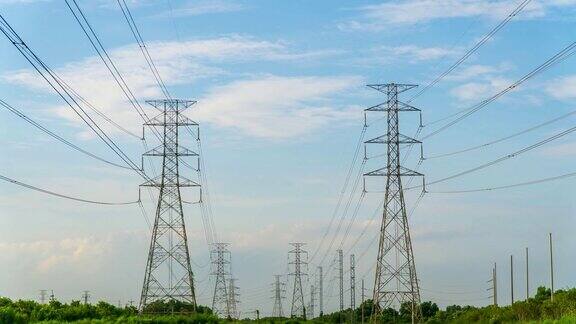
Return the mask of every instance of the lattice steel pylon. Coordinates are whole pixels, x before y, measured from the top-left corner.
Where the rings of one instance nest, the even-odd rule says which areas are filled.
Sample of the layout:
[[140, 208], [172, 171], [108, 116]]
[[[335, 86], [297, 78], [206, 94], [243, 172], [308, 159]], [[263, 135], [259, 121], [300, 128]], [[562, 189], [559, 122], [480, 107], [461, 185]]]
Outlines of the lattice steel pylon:
[[343, 252], [340, 248], [339, 250], [337, 250], [338, 264], [338, 268], [339, 290], [339, 309], [341, 313], [344, 309], [344, 275]]
[[239, 319], [240, 315], [239, 311], [238, 310], [239, 298], [240, 294], [238, 292], [239, 287], [237, 286], [236, 285], [236, 279], [231, 278], [229, 279], [228, 292], [228, 299], [229, 311], [228, 318], [235, 319]]
[[281, 281], [281, 275], [275, 275], [274, 290], [273, 289], [274, 295], [274, 304], [272, 313], [272, 317], [279, 318], [284, 316], [282, 304], [282, 299], [284, 299], [284, 295], [283, 294], [285, 290], [283, 288], [283, 284]]
[[311, 285], [310, 288], [310, 301], [308, 313], [308, 317], [311, 319], [315, 317], [315, 302], [316, 304], [315, 297], [316, 289], [314, 285]]
[[413, 111], [420, 112], [420, 110], [398, 100], [398, 94], [416, 87], [416, 85], [392, 83], [388, 84], [376, 84], [368, 86], [387, 95], [387, 101], [378, 105], [366, 109], [367, 112], [374, 111], [387, 113], [387, 134], [364, 142], [368, 144], [387, 144], [387, 166], [363, 175], [368, 176], [386, 176], [386, 182], [385, 197], [375, 275], [375, 281], [373, 295], [374, 306], [373, 321], [377, 321], [376, 316], [389, 307], [399, 309], [403, 303], [409, 303], [413, 323], [421, 321], [419, 284], [417, 278], [413, 252], [402, 184], [402, 176], [424, 176], [419, 173], [401, 166], [401, 145], [409, 145], [422, 144], [417, 140], [401, 134], [400, 135], [399, 112], [406, 111]]
[[356, 279], [355, 268], [356, 270], [355, 261], [355, 255], [351, 253], [350, 258], [350, 307], [353, 313], [356, 308]]
[[158, 147], [144, 153], [144, 156], [162, 157], [162, 172], [158, 177], [150, 179], [141, 186], [148, 187], [154, 187], [159, 189], [159, 194], [151, 240], [139, 308], [141, 312], [147, 312], [147, 306], [155, 302], [175, 300], [191, 304], [193, 311], [196, 306], [196, 298], [185, 224], [184, 219], [180, 188], [185, 187], [200, 187], [198, 183], [182, 176], [179, 172], [179, 162], [182, 157], [191, 157], [198, 158], [198, 154], [179, 145], [179, 127], [188, 126], [198, 127], [197, 123], [184, 116], [182, 112], [196, 103], [195, 101], [172, 99], [146, 101], [161, 113], [147, 122], [145, 126], [161, 128], [160, 135], [162, 142]]
[[293, 266], [293, 271], [289, 274], [294, 277], [294, 284], [292, 298], [291, 313], [291, 317], [296, 318], [301, 318], [306, 319], [306, 311], [302, 281], [302, 277], [306, 276], [307, 261], [302, 259], [307, 257], [307, 252], [302, 249], [305, 243], [290, 243], [294, 248], [289, 252], [289, 256], [291, 256], [293, 261], [288, 264]]
[[231, 274], [230, 270], [231, 258], [231, 254], [228, 249], [229, 243], [212, 243], [211, 257], [213, 266], [212, 276], [213, 274], [215, 277], [215, 283], [212, 304], [212, 310], [216, 315], [228, 318], [231, 317], [230, 296], [228, 292], [228, 278]]

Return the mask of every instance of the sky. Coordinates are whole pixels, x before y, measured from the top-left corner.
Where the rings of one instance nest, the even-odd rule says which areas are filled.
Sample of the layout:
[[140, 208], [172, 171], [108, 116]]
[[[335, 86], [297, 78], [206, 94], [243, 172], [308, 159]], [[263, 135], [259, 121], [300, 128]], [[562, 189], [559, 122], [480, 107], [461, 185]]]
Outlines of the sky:
[[[315, 281], [317, 265], [325, 267], [325, 312], [335, 311], [338, 304], [333, 260], [337, 246], [357, 255], [357, 288], [363, 278], [367, 291], [371, 291], [384, 178], [366, 180], [367, 193], [353, 222], [351, 215], [360, 194], [350, 188], [342, 195], [351, 205], [337, 236], [334, 229], [343, 213], [341, 208], [324, 244], [320, 245], [336, 206], [364, 123], [364, 109], [384, 101], [384, 95], [365, 86], [372, 83], [414, 83], [423, 87], [448, 68], [514, 9], [520, 1], [505, 0], [305, 1], [254, 1], [130, 0], [129, 5], [158, 70], [174, 97], [199, 101], [186, 115], [200, 124], [212, 208], [219, 241], [231, 243], [233, 276], [237, 278], [243, 315], [259, 308], [264, 315], [272, 312], [271, 287], [275, 274], [286, 275], [289, 242], [305, 242], [311, 258], [306, 288]], [[524, 248], [530, 248], [530, 293], [540, 285], [549, 285], [548, 232], [554, 233], [555, 287], [573, 287], [576, 262], [571, 253], [574, 249], [574, 178], [502, 190], [456, 194], [442, 192], [502, 186], [574, 172], [575, 139], [572, 133], [539, 148], [484, 169], [431, 186], [409, 219], [422, 298], [444, 306], [452, 304], [488, 305], [487, 283], [494, 263], [498, 263], [500, 303], [510, 303], [509, 257], [515, 256], [515, 296], [525, 297]], [[38, 299], [40, 289], [53, 289], [57, 298], [67, 301], [80, 298], [83, 290], [91, 290], [92, 299], [126, 303], [140, 296], [150, 235], [149, 227], [137, 206], [98, 206], [52, 197], [4, 182], [0, 184], [0, 295], [16, 298]], [[424, 125], [470, 107], [497, 93], [576, 40], [575, 0], [534, 1], [459, 67], [410, 103], [422, 110]], [[123, 127], [140, 135], [142, 122], [98, 57], [64, 2], [49, 0], [0, 0], [0, 13], [42, 59], [87, 100]], [[32, 185], [81, 198], [105, 201], [135, 201], [141, 179], [136, 173], [89, 158], [52, 139], [3, 108], [0, 113], [0, 174]], [[487, 143], [573, 111], [576, 98], [576, 58], [571, 57], [544, 72], [462, 121], [423, 142], [424, 156], [431, 157]], [[83, 125], [38, 75], [5, 36], [0, 37], [0, 98], [76, 145], [119, 163], [118, 158]], [[139, 102], [162, 97], [115, 0], [78, 0], [79, 4]], [[574, 126], [575, 117], [568, 117], [517, 137], [465, 153], [422, 161], [419, 171], [431, 182], [496, 159]], [[187, 205], [185, 212], [199, 304], [209, 305], [214, 284], [199, 209]], [[144, 149], [139, 141], [95, 116], [97, 122], [137, 162]], [[385, 133], [384, 117], [372, 112], [364, 141]], [[418, 128], [417, 114], [401, 114], [401, 132], [412, 137]], [[351, 178], [384, 165], [382, 158], [369, 158], [363, 171], [357, 161]], [[406, 193], [407, 207], [411, 211], [420, 193], [415, 189]], [[417, 151], [406, 158], [404, 166], [415, 169], [419, 161]], [[143, 195], [144, 207], [153, 216], [155, 200]], [[385, 153], [385, 146], [370, 146], [366, 151], [369, 156]], [[292, 290], [288, 280], [284, 310], [289, 311]], [[442, 126], [443, 121], [423, 127], [424, 136]], [[419, 90], [401, 94], [405, 102]], [[183, 137], [182, 143], [194, 146], [194, 139]], [[184, 192], [185, 199], [194, 199], [194, 192]]]

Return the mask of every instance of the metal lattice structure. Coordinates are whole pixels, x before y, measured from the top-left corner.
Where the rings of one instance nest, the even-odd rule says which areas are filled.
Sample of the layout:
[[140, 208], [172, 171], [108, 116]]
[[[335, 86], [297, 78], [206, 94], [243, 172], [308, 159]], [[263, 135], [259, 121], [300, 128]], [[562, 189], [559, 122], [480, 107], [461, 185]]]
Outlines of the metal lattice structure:
[[238, 309], [239, 299], [240, 294], [238, 292], [239, 287], [237, 286], [236, 285], [236, 279], [231, 278], [229, 279], [228, 292], [228, 299], [229, 311], [228, 318], [235, 319], [239, 319], [240, 317], [240, 313]]
[[310, 302], [308, 312], [308, 318], [312, 319], [313, 318], [315, 317], [315, 303], [316, 303], [315, 299], [316, 287], [313, 285], [311, 285], [310, 288]]
[[400, 135], [399, 112], [408, 111], [420, 112], [420, 110], [398, 100], [399, 93], [415, 88], [417, 85], [389, 83], [369, 85], [369, 87], [387, 95], [387, 101], [378, 105], [366, 109], [367, 112], [382, 112], [387, 113], [387, 130], [386, 134], [364, 142], [370, 144], [383, 144], [387, 146], [387, 166], [365, 174], [365, 176], [386, 176], [385, 198], [376, 266], [375, 281], [373, 294], [375, 321], [377, 316], [388, 307], [399, 309], [402, 304], [409, 303], [412, 315], [412, 323], [421, 321], [419, 284], [417, 278], [402, 183], [402, 176], [424, 176], [419, 173], [406, 168], [401, 165], [401, 145], [407, 145], [422, 144], [417, 140], [401, 134]]
[[322, 266], [318, 266], [318, 277], [319, 297], [319, 316], [322, 316], [323, 314], [323, 268]]
[[343, 252], [340, 248], [338, 251], [337, 249], [338, 263], [338, 268], [339, 290], [339, 310], [342, 311], [344, 310], [344, 271], [343, 256]]
[[290, 243], [294, 248], [289, 252], [289, 256], [293, 260], [288, 264], [292, 266], [293, 270], [290, 274], [294, 279], [293, 282], [294, 284], [293, 289], [291, 311], [291, 318], [301, 318], [306, 319], [306, 311], [302, 281], [302, 277], [306, 276], [307, 261], [302, 258], [307, 258], [307, 252], [302, 249], [305, 243]]
[[284, 317], [282, 302], [282, 299], [284, 299], [283, 292], [284, 294], [283, 284], [281, 281], [281, 275], [275, 275], [274, 288], [273, 293], [274, 291], [274, 304], [272, 313], [272, 317], [281, 318], [279, 317]]
[[199, 127], [197, 123], [184, 116], [182, 112], [197, 102], [193, 101], [173, 99], [146, 101], [161, 113], [151, 119], [145, 124], [158, 134], [163, 142], [157, 147], [143, 154], [145, 156], [162, 157], [162, 171], [160, 175], [145, 182], [142, 186], [158, 188], [159, 194], [144, 280], [139, 308], [141, 312], [146, 312], [147, 306], [155, 302], [177, 300], [191, 305], [194, 310], [196, 306], [196, 299], [186, 230], [183, 212], [181, 194], [181, 187], [200, 187], [198, 183], [182, 176], [179, 171], [179, 162], [182, 157], [192, 157], [197, 159], [199, 154], [179, 145], [179, 128], [185, 126]]
[[352, 311], [354, 311], [356, 307], [356, 281], [355, 268], [356, 270], [355, 261], [355, 255], [351, 253], [350, 258], [350, 307]]
[[231, 254], [228, 249], [229, 243], [214, 243], [212, 246], [211, 255], [213, 270], [212, 275], [215, 275], [215, 283], [212, 304], [212, 309], [215, 315], [227, 318], [231, 317], [230, 296], [228, 292], [229, 284], [228, 279], [231, 274], [229, 270], [231, 262]]

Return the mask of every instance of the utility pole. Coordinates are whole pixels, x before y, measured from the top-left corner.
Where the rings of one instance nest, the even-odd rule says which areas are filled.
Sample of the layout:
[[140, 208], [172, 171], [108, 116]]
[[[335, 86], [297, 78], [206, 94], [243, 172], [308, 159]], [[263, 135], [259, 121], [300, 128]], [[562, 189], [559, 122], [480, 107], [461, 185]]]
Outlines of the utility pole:
[[212, 243], [211, 256], [213, 270], [212, 275], [215, 276], [215, 283], [212, 302], [212, 309], [215, 315], [227, 318], [231, 313], [230, 296], [228, 290], [227, 278], [231, 275], [230, 269], [231, 259], [231, 254], [228, 249], [229, 243]]
[[[146, 101], [161, 113], [146, 122], [144, 126], [151, 127], [156, 134], [162, 134], [161, 144], [157, 147], [144, 153], [144, 156], [162, 157], [162, 171], [160, 175], [145, 182], [140, 186], [159, 188], [158, 200], [142, 291], [139, 308], [141, 312], [146, 312], [146, 307], [157, 301], [177, 300], [189, 304], [195, 310], [196, 302], [193, 273], [191, 266], [187, 235], [184, 218], [181, 195], [181, 188], [190, 187], [200, 187], [200, 184], [182, 176], [179, 170], [179, 164], [184, 157], [199, 158], [199, 154], [179, 145], [179, 127], [198, 127], [197, 123], [184, 116], [182, 112], [194, 105], [197, 101], [170, 99]], [[159, 131], [155, 128], [159, 127], [163, 130]]]
[[312, 319], [313, 318], [315, 317], [315, 286], [313, 285], [311, 285], [310, 290], [310, 303], [309, 307], [308, 318]]
[[55, 301], [55, 297], [54, 292], [52, 289], [51, 292], [50, 297], [49, 297], [51, 302]]
[[526, 265], [525, 263], [526, 269], [526, 300], [530, 299], [529, 298], [529, 260], [528, 247], [526, 247], [525, 250], [525, 257]]
[[510, 255], [510, 273], [511, 291], [511, 306], [514, 302], [514, 281], [513, 262], [513, 255]]
[[356, 307], [355, 292], [356, 287], [355, 268], [355, 255], [351, 253], [350, 258], [350, 297], [351, 319], [352, 324], [354, 321], [354, 312]]
[[318, 267], [319, 277], [319, 284], [318, 282], [319, 288], [319, 316], [323, 316], [323, 270], [322, 266], [320, 266]]
[[89, 292], [88, 290], [84, 290], [86, 291], [83, 291], [82, 298], [85, 306], [86, 304], [87, 306], [90, 296]]
[[554, 277], [553, 258], [553, 252], [552, 237], [552, 233], [549, 233], [549, 240], [550, 260], [550, 265], [551, 285], [551, 301], [555, 300], [554, 299]]
[[272, 313], [272, 317], [277, 318], [279, 318], [284, 317], [282, 303], [282, 299], [284, 299], [283, 292], [284, 292], [283, 285], [283, 284], [280, 279], [281, 279], [281, 275], [275, 275], [274, 290], [274, 304]]
[[45, 289], [41, 290], [40, 291], [40, 302], [41, 304], [45, 304], [47, 295], [47, 290], [43, 290]]
[[338, 261], [339, 281], [339, 293], [340, 311], [342, 312], [344, 309], [344, 292], [343, 271], [344, 273], [343, 264], [343, 252], [341, 249], [337, 250], [338, 256]]
[[362, 279], [361, 282], [361, 291], [362, 289], [361, 298], [361, 318], [362, 324], [364, 324], [364, 310], [365, 294], [364, 279]]
[[239, 302], [238, 297], [239, 297], [239, 293], [237, 292], [238, 288], [235, 283], [237, 279], [230, 278], [229, 280], [228, 293], [228, 298], [229, 312], [227, 316], [229, 318], [233, 319], [237, 319], [239, 318], [239, 314], [237, 306]]
[[[398, 94], [417, 87], [416, 85], [391, 83], [367, 85], [369, 87], [387, 95], [385, 102], [366, 109], [367, 112], [383, 112], [387, 114], [387, 130], [385, 134], [369, 140], [364, 143], [369, 144], [387, 144], [387, 166], [364, 174], [364, 176], [386, 176], [386, 187], [384, 197], [384, 210], [382, 218], [378, 251], [376, 263], [375, 280], [373, 297], [374, 305], [373, 315], [378, 316], [386, 309], [390, 307], [399, 309], [401, 304], [408, 303], [410, 306], [412, 323], [420, 322], [421, 318], [419, 285], [417, 277], [402, 184], [402, 176], [423, 176], [422, 174], [408, 169], [401, 165], [401, 153], [400, 146], [406, 144], [421, 144], [421, 142], [404, 135], [400, 134], [399, 113], [405, 111], [420, 112], [420, 110], [398, 100]], [[423, 181], [422, 189], [425, 190]]]
[[302, 249], [305, 243], [289, 243], [294, 248], [289, 251], [289, 257], [293, 260], [288, 263], [292, 267], [292, 271], [290, 274], [294, 279], [294, 285], [292, 294], [291, 317], [294, 318], [301, 318], [306, 319], [306, 311], [302, 281], [302, 277], [306, 276], [307, 260], [307, 252]]

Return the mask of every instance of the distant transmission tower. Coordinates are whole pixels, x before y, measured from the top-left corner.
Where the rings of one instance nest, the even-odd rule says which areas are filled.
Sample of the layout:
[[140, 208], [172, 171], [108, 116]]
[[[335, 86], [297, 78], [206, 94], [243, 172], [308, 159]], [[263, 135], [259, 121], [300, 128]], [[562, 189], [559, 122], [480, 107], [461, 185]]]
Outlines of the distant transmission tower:
[[229, 317], [231, 313], [230, 296], [228, 292], [228, 285], [227, 278], [231, 275], [229, 270], [230, 266], [231, 253], [228, 249], [229, 244], [225, 243], [214, 243], [211, 252], [211, 256], [213, 267], [212, 275], [215, 275], [215, 284], [212, 303], [212, 309], [215, 314], [222, 317]]
[[229, 311], [228, 318], [237, 319], [241, 316], [240, 315], [238, 311], [239, 297], [240, 296], [238, 292], [237, 292], [239, 287], [236, 286], [236, 279], [231, 278], [229, 279], [228, 292], [228, 299]]
[[82, 298], [85, 306], [86, 304], [87, 306], [90, 296], [90, 292], [88, 290], [84, 290], [86, 291], [83, 291]]
[[319, 297], [319, 316], [322, 316], [323, 314], [323, 270], [322, 266], [319, 266], [318, 269], [318, 273], [319, 277], [318, 277]]
[[288, 253], [292, 260], [289, 264], [293, 267], [293, 271], [289, 274], [294, 277], [294, 284], [292, 298], [291, 313], [291, 317], [306, 319], [306, 309], [304, 299], [304, 294], [302, 282], [302, 277], [306, 276], [306, 271], [307, 261], [302, 259], [307, 257], [307, 252], [302, 249], [305, 243], [290, 243], [294, 248]]
[[351, 253], [350, 258], [350, 307], [353, 313], [356, 307], [356, 299], [355, 295], [356, 289], [355, 265], [355, 255]]
[[343, 258], [343, 252], [340, 248], [338, 251], [337, 249], [338, 257], [338, 266], [339, 286], [339, 300], [340, 306], [339, 310], [342, 311], [344, 310], [344, 280], [343, 282], [344, 277]]
[[312, 284], [310, 287], [310, 296], [309, 313], [308, 317], [311, 319], [315, 317], [315, 293], [316, 293], [314, 284], [313, 286]]
[[194, 310], [196, 306], [196, 298], [186, 230], [181, 199], [180, 188], [185, 187], [198, 187], [199, 184], [180, 175], [179, 170], [179, 164], [181, 157], [194, 157], [198, 158], [198, 154], [179, 145], [179, 128], [183, 126], [198, 126], [198, 124], [184, 116], [182, 112], [193, 105], [196, 101], [170, 99], [147, 101], [161, 113], [144, 124], [150, 127], [161, 127], [162, 141], [161, 145], [145, 153], [144, 156], [162, 157], [162, 171], [159, 177], [149, 180], [141, 186], [148, 187], [155, 187], [159, 189], [159, 195], [155, 217], [140, 303], [140, 311], [145, 312], [148, 305], [157, 301], [177, 300], [191, 305]]
[[45, 289], [41, 290], [40, 291], [40, 302], [41, 304], [45, 304], [47, 295], [47, 290], [43, 290]]
[[274, 304], [273, 308], [272, 315], [273, 318], [277, 318], [284, 317], [282, 303], [282, 299], [284, 299], [283, 293], [284, 291], [283, 287], [283, 283], [281, 281], [281, 275], [275, 275], [274, 290]]
[[417, 140], [400, 134], [399, 117], [399, 111], [421, 111], [398, 100], [398, 94], [416, 87], [416, 85], [390, 83], [392, 84], [377, 84], [368, 86], [387, 95], [387, 102], [366, 109], [366, 111], [387, 112], [387, 134], [366, 141], [367, 144], [374, 143], [387, 145], [387, 166], [365, 174], [365, 176], [386, 176], [385, 200], [376, 266], [374, 292], [373, 291], [374, 310], [373, 314], [377, 316], [384, 310], [390, 307], [398, 309], [402, 303], [410, 303], [412, 323], [421, 321], [420, 302], [420, 296], [406, 210], [403, 188], [401, 180], [403, 176], [424, 176], [419, 173], [401, 166], [400, 144], [422, 144]]

